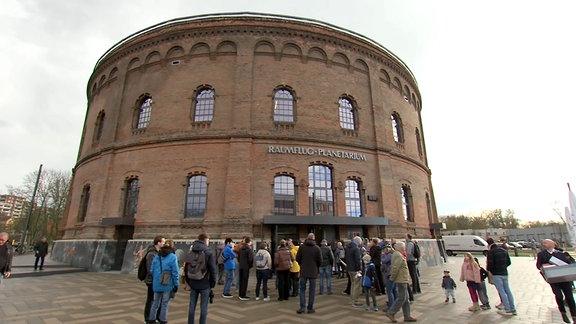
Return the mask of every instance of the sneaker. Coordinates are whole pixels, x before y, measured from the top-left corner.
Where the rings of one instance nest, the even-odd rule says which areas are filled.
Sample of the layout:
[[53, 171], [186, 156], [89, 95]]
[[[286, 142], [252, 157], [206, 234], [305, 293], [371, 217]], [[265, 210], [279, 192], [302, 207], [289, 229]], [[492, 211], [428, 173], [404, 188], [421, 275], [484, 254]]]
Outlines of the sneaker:
[[366, 311], [370, 311], [370, 306], [366, 306], [365, 309]]
[[499, 310], [503, 310], [504, 308], [503, 304], [501, 303], [495, 306], [495, 308]]
[[225, 298], [233, 298], [233, 295], [229, 294], [222, 294], [222, 297]]
[[301, 314], [305, 312], [305, 309], [298, 309], [296, 312], [299, 314]]
[[445, 303], [448, 303], [449, 302], [449, 298], [446, 298], [445, 301]]
[[404, 322], [417, 322], [417, 319], [413, 317], [407, 317], [409, 318], [406, 318], [405, 317]]
[[243, 297], [239, 297], [240, 300], [245, 301], [249, 301], [250, 299], [250, 297], [245, 296]]
[[263, 301], [270, 301], [270, 298], [271, 297], [267, 296], [263, 298]]
[[510, 311], [505, 312], [512, 315], [512, 316], [516, 316], [517, 314], [516, 310], [512, 310]]
[[258, 297], [255, 297], [256, 302], [257, 301], [260, 300], [260, 297], [256, 296]]
[[379, 307], [378, 306], [374, 306], [373, 310], [376, 312], [380, 311], [379, 310]]
[[389, 318], [389, 320], [393, 323], [397, 323], [397, 320], [396, 320], [394, 315], [393, 314], [385, 313], [385, 316]]
[[454, 297], [453, 299], [453, 303], [456, 303], [456, 301]]
[[308, 309], [307, 312], [308, 313], [310, 314], [315, 313], [315, 310], [313, 309]]
[[510, 312], [503, 310], [498, 310], [498, 312], [497, 313], [504, 316], [512, 316], [515, 315], [511, 312]]

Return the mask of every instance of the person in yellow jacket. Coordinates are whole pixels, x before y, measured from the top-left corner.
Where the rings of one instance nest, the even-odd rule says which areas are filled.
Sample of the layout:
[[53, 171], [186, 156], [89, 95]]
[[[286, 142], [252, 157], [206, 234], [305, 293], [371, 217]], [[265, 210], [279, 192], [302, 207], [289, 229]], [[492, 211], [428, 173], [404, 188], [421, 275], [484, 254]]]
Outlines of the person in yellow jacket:
[[397, 294], [394, 303], [389, 308], [386, 313], [386, 315], [392, 323], [396, 323], [395, 314], [402, 308], [404, 318], [404, 322], [415, 322], [418, 320], [410, 316], [410, 304], [408, 296], [408, 293], [410, 278], [406, 257], [406, 247], [404, 242], [397, 242], [394, 246], [395, 250], [392, 255], [390, 275], [390, 280], [396, 283], [397, 289]]
[[[297, 261], [293, 261], [292, 263], [292, 267], [290, 269], [290, 280], [292, 287], [292, 292], [291, 297], [295, 297], [298, 296], [299, 284], [299, 280], [300, 266]], [[290, 251], [294, 260], [296, 260], [296, 256], [299, 248], [299, 246], [296, 241], [296, 243], [291, 239], [289, 239], [288, 242]]]

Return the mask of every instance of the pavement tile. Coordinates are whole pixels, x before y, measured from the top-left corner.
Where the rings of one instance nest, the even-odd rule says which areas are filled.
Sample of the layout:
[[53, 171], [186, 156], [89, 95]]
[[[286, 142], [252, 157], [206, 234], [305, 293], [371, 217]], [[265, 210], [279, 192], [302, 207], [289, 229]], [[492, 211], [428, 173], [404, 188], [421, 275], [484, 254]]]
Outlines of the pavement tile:
[[[116, 272], [99, 273], [83, 272], [58, 272], [65, 265], [53, 264], [52, 269], [47, 261], [46, 272], [29, 276], [15, 276], [4, 281], [0, 291], [0, 324], [112, 323], [143, 323], [143, 305], [146, 293], [145, 285], [133, 275], [120, 274]], [[456, 291], [456, 303], [444, 303], [444, 294], [440, 286], [443, 269], [449, 269], [454, 279], [458, 282], [462, 256], [449, 257], [447, 264], [440, 266], [420, 269], [422, 294], [417, 294], [415, 302], [411, 306], [412, 316], [418, 318], [418, 323], [467, 323], [471, 324], [500, 323], [562, 323], [550, 287], [542, 278], [535, 267], [534, 259], [525, 257], [512, 257], [512, 265], [509, 269], [511, 288], [516, 300], [518, 315], [513, 317], [505, 317], [496, 313], [495, 309], [473, 313], [467, 310], [471, 303], [465, 284], [460, 283]], [[291, 297], [289, 301], [277, 301], [277, 292], [274, 288], [274, 279], [269, 282], [271, 301], [241, 301], [237, 298], [225, 299], [221, 297], [223, 285], [216, 286], [214, 304], [209, 306], [208, 323], [243, 323], [258, 324], [309, 323], [318, 324], [389, 323], [382, 311], [376, 312], [351, 307], [349, 297], [341, 294], [346, 284], [346, 279], [333, 279], [333, 295], [317, 295], [315, 304], [316, 314], [296, 314], [299, 299]], [[188, 295], [181, 290], [170, 304], [169, 315], [170, 324], [187, 323]], [[17, 256], [18, 267], [15, 273], [27, 274], [30, 256]], [[488, 293], [493, 307], [499, 302], [496, 289], [488, 284]], [[249, 285], [250, 295], [254, 297], [255, 275], [251, 275]], [[386, 295], [376, 297], [380, 306], [386, 303]], [[486, 262], [484, 256], [478, 256], [482, 265]], [[402, 323], [401, 312], [396, 317]], [[232, 295], [237, 296], [236, 290]]]

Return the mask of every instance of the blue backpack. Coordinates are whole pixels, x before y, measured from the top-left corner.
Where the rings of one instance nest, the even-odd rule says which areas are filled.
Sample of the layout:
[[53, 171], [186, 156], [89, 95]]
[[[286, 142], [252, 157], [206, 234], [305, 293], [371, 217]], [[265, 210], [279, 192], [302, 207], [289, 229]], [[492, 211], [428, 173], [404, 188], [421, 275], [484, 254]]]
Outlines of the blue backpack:
[[365, 270], [362, 283], [363, 287], [373, 287], [373, 279], [366, 274], [368, 274], [368, 270], [370, 269], [374, 270], [375, 269], [375, 265], [372, 263], [370, 263], [365, 266]]

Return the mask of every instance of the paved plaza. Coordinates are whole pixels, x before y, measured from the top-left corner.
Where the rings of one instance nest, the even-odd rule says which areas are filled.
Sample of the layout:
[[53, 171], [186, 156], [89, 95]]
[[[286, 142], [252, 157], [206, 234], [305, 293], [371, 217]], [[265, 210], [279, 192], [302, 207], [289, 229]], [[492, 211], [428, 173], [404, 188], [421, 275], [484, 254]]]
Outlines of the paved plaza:
[[[0, 291], [0, 324], [108, 323], [122, 324], [129, 323], [143, 323], [143, 306], [146, 294], [145, 286], [135, 276], [109, 272], [103, 273], [79, 272], [75, 269], [49, 262], [43, 272], [31, 272], [32, 256], [16, 256], [14, 263], [14, 277], [3, 281]], [[418, 323], [562, 323], [550, 288], [540, 276], [531, 257], [512, 257], [512, 265], [509, 269], [511, 286], [516, 299], [518, 315], [513, 317], [505, 317], [496, 313], [495, 309], [473, 313], [467, 310], [471, 303], [465, 284], [459, 284], [456, 293], [457, 302], [445, 304], [443, 292], [440, 287], [443, 269], [449, 269], [457, 283], [462, 259], [461, 255], [449, 258], [444, 266], [421, 269], [422, 294], [418, 294], [412, 306], [412, 316], [418, 318]], [[209, 306], [208, 323], [262, 324], [267, 323], [312, 323], [316, 324], [389, 323], [382, 311], [376, 312], [351, 307], [348, 296], [342, 294], [347, 279], [334, 279], [334, 295], [316, 295], [315, 314], [295, 314], [298, 307], [297, 297], [279, 303], [273, 281], [270, 282], [271, 292], [271, 301], [241, 301], [236, 298], [228, 299], [221, 298], [222, 286], [216, 286], [214, 303]], [[175, 299], [170, 303], [169, 324], [187, 323], [188, 294], [180, 290]], [[499, 302], [495, 286], [487, 285], [492, 307]], [[255, 276], [251, 274], [248, 295], [254, 298]], [[385, 304], [386, 296], [378, 296], [379, 305]], [[402, 322], [401, 311], [397, 315], [398, 323]], [[478, 255], [481, 264], [485, 264], [485, 258]]]

